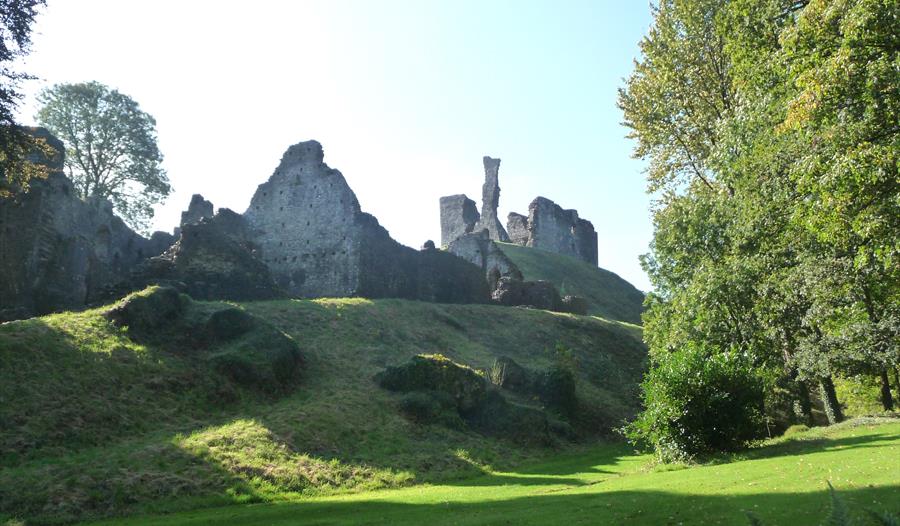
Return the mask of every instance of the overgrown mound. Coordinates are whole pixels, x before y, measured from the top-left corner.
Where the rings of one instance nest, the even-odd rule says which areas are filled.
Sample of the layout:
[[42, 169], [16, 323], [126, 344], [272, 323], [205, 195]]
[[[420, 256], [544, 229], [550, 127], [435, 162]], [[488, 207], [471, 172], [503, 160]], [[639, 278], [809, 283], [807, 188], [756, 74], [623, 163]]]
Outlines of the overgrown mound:
[[237, 383], [275, 393], [287, 390], [299, 373], [302, 363], [301, 353], [295, 341], [273, 326], [234, 306], [209, 312], [191, 308], [193, 303], [190, 298], [169, 287], [153, 287], [128, 296], [104, 315], [117, 326], [124, 327], [133, 338], [161, 344], [179, 352], [192, 352]]
[[[480, 372], [438, 354], [434, 355], [417, 355], [404, 364], [389, 367], [376, 376], [376, 380], [383, 388], [405, 394], [400, 403], [401, 410], [413, 421], [424, 424], [434, 423], [452, 426], [466, 425], [482, 433], [526, 443], [553, 443], [552, 432], [571, 437], [571, 428], [540, 409], [512, 402]], [[533, 392], [535, 388], [549, 392], [559, 385], [552, 382], [541, 382], [545, 377], [528, 372], [528, 393]], [[571, 392], [561, 396], [555, 393], [547, 395], [547, 400], [553, 400], [552, 407], [560, 407], [554, 402], [559, 398], [574, 397], [574, 383], [571, 383]], [[514, 385], [507, 381], [507, 386]]]

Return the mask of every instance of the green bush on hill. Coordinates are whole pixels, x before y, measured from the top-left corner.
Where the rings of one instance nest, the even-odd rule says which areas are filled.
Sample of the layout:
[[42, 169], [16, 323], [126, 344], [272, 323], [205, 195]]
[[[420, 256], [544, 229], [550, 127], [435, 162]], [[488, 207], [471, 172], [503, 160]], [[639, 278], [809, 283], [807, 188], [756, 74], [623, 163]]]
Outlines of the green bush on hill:
[[735, 353], [715, 352], [701, 345], [688, 345], [681, 349], [656, 357], [656, 364], [642, 382], [643, 395], [646, 407], [639, 417], [626, 427], [626, 433], [632, 440], [652, 446], [662, 461], [682, 461], [698, 455], [739, 449], [750, 441], [764, 436], [765, 429], [763, 412], [764, 398], [763, 381], [742, 355]]

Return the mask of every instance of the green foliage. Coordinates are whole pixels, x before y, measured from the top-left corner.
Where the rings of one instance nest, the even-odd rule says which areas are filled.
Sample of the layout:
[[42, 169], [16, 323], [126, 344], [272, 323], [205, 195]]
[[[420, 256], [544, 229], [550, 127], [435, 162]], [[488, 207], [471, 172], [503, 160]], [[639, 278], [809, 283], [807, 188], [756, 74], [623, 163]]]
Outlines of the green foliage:
[[28, 161], [28, 157], [37, 145], [31, 135], [17, 124], [15, 117], [15, 111], [22, 94], [18, 92], [20, 81], [32, 78], [30, 75], [16, 70], [12, 63], [27, 54], [30, 46], [32, 26], [39, 8], [46, 5], [46, 0], [1, 0], [0, 5], [0, 88], [0, 198], [7, 198], [27, 188], [29, 179], [45, 176], [47, 171]]
[[764, 384], [745, 358], [735, 353], [715, 352], [702, 346], [688, 345], [681, 349], [656, 357], [657, 362], [642, 384], [643, 398], [647, 406], [644, 412], [627, 427], [627, 435], [634, 441], [651, 445], [662, 461], [679, 461], [718, 451], [733, 451], [764, 435], [763, 410]]
[[841, 405], [832, 382], [838, 376], [866, 374], [880, 379], [883, 408], [893, 405], [888, 375], [900, 361], [900, 181], [898, 174], [900, 81], [895, 59], [900, 49], [897, 0], [728, 0], [662, 1], [654, 13], [654, 26], [641, 43], [642, 56], [618, 98], [632, 137], [637, 140], [635, 155], [648, 161], [648, 187], [657, 197], [653, 210], [654, 240], [642, 263], [655, 288], [646, 301], [645, 338], [656, 358], [688, 345], [734, 350], [747, 356], [752, 367], [782, 376], [768, 382], [778, 390], [767, 401], [767, 419], [787, 424], [785, 407], [796, 406], [805, 414], [799, 420], [812, 421], [810, 395], [819, 392], [830, 421], [841, 420]]
[[127, 223], [139, 231], [146, 232], [153, 214], [153, 206], [163, 201], [171, 191], [168, 178], [161, 166], [162, 156], [157, 146], [156, 123], [153, 117], [141, 110], [138, 104], [128, 96], [97, 82], [75, 84], [59, 84], [44, 90], [37, 98], [42, 105], [36, 117], [37, 121], [66, 143], [66, 171], [81, 197], [109, 199], [117, 212]]

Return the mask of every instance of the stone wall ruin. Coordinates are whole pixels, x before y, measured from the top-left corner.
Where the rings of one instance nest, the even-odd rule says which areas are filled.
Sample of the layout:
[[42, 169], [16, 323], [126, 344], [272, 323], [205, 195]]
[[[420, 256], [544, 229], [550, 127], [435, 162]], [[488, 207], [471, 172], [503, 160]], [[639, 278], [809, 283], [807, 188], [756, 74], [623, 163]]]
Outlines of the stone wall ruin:
[[509, 213], [507, 226], [510, 231], [511, 241], [519, 245], [532, 247], [578, 258], [596, 266], [598, 262], [597, 234], [591, 222], [580, 218], [576, 210], [566, 210], [547, 198], [537, 197], [529, 206], [529, 213], [528, 217], [515, 213]]

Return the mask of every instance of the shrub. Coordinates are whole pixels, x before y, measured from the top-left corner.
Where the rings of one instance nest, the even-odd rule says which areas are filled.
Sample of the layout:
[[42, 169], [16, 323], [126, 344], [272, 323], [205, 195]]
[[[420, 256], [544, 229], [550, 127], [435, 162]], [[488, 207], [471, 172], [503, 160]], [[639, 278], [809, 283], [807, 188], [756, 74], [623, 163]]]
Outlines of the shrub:
[[764, 435], [764, 382], [743, 356], [733, 352], [720, 352], [702, 345], [689, 345], [683, 348], [659, 357], [641, 385], [645, 408], [635, 421], [626, 427], [626, 435], [633, 441], [650, 444], [662, 461], [685, 460], [699, 454], [735, 450]]

